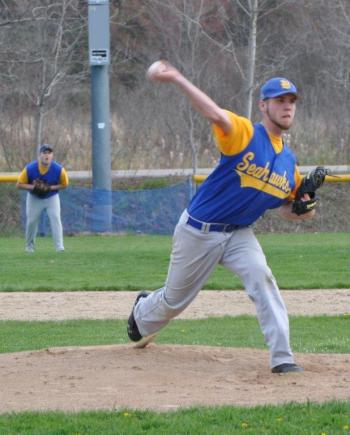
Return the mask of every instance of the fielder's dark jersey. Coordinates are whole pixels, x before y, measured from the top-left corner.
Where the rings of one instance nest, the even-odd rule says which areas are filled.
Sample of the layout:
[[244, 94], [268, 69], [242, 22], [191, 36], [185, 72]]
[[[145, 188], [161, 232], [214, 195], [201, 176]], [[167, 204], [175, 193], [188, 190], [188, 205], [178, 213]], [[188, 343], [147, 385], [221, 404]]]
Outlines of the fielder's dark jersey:
[[296, 162], [296, 158], [292, 151], [277, 137], [270, 136], [262, 124], [252, 124], [248, 119], [240, 117], [228, 111], [232, 124], [231, 132], [225, 135], [218, 126], [213, 126], [214, 136], [221, 154], [220, 163], [200, 187], [190, 203], [188, 209], [189, 214], [196, 219], [205, 222], [244, 225], [250, 225], [263, 215], [266, 210], [279, 207], [289, 200], [294, 199], [296, 190], [299, 186], [301, 178]]
[[[28, 184], [32, 184], [33, 177], [33, 173], [31, 173], [31, 176], [29, 180], [28, 170], [27, 172], [27, 170], [29, 165], [33, 164], [33, 163], [37, 162], [37, 166], [36, 169], [38, 169], [40, 175], [35, 178], [40, 178], [45, 179], [42, 177], [45, 177], [49, 170], [51, 165], [49, 167], [45, 166], [39, 161], [35, 160], [37, 161], [32, 162], [23, 169], [18, 178], [18, 183]], [[60, 184], [67, 187], [69, 183], [68, 175], [66, 171], [62, 166], [59, 179], [59, 183], [48, 183], [51, 184]]]
[[[62, 171], [62, 166], [58, 163], [56, 161], [52, 161], [46, 173], [42, 174], [39, 169], [39, 162], [36, 160], [26, 165], [26, 171], [29, 184], [32, 184], [35, 179], [40, 179], [46, 182], [51, 185], [55, 185], [60, 184], [61, 173]], [[58, 190], [52, 190], [40, 198], [47, 198], [52, 196], [58, 193]]]

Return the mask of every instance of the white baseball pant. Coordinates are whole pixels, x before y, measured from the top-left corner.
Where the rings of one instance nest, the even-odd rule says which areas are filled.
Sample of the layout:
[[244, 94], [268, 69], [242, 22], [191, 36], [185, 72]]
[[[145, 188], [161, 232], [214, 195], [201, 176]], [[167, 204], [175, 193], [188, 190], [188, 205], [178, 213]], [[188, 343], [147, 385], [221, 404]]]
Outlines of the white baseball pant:
[[60, 213], [61, 215], [59, 194], [56, 194], [47, 198], [39, 198], [32, 194], [27, 193], [26, 202], [26, 250], [30, 251], [34, 250], [40, 216], [43, 210], [46, 210], [49, 218], [52, 235], [56, 251], [64, 251], [63, 238], [63, 230]]
[[[183, 311], [197, 295], [217, 265], [221, 264], [239, 276], [243, 283], [249, 298], [255, 303], [258, 320], [266, 342], [270, 350], [270, 364], [271, 368], [283, 363], [293, 363], [294, 359], [289, 340], [289, 323], [287, 311], [275, 279], [267, 264], [265, 256], [259, 243], [250, 227], [237, 230], [230, 233], [220, 232], [212, 232], [206, 233], [186, 224], [188, 214], [186, 210], [182, 215], [175, 229], [171, 256], [167, 279], [164, 287], [153, 292], [146, 298], [141, 298], [134, 310], [134, 314], [140, 333], [144, 336], [157, 332], [162, 328], [173, 318]], [[227, 333], [233, 334], [234, 330]]]

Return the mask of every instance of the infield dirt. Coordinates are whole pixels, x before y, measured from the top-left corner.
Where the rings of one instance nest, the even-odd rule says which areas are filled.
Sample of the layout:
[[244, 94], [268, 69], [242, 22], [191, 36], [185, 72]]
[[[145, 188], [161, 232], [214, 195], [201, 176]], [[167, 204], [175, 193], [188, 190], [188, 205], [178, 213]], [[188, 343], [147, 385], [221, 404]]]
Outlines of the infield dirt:
[[[305, 368], [305, 372], [282, 375], [271, 374], [268, 365], [268, 350], [245, 349], [200, 346], [161, 345], [154, 342], [145, 349], [136, 349], [131, 345], [121, 345], [56, 348], [5, 354], [0, 354], [0, 380], [2, 399], [0, 403], [0, 413], [27, 410], [62, 410], [69, 411], [132, 408], [165, 411], [198, 405], [211, 406], [225, 405], [248, 406], [259, 404], [276, 404], [307, 401], [322, 402], [334, 399], [350, 400], [350, 354], [296, 354], [296, 361]], [[127, 318], [136, 293], [124, 292], [75, 292], [71, 293], [0, 293], [0, 320], [10, 319], [31, 320], [62, 320], [66, 318]], [[350, 306], [350, 289], [333, 290], [282, 291], [289, 313], [295, 315], [348, 314]], [[254, 308], [243, 292], [202, 292], [192, 305], [182, 314], [182, 318], [195, 318], [224, 315], [254, 314]]]

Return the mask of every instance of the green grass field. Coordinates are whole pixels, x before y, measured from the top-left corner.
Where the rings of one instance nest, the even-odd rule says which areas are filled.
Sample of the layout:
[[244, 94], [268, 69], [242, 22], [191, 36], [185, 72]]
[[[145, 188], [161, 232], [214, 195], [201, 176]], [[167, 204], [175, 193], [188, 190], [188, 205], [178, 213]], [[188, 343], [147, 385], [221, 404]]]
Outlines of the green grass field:
[[[66, 252], [58, 254], [53, 250], [51, 238], [38, 238], [37, 251], [33, 254], [24, 253], [22, 238], [0, 238], [2, 250], [0, 291], [128, 290], [153, 289], [161, 287], [166, 277], [171, 247], [171, 237], [167, 236], [112, 236], [70, 237], [65, 239]], [[350, 233], [317, 233], [316, 234], [260, 235], [259, 239], [267, 256], [268, 262], [282, 289], [336, 288], [348, 288], [350, 281]], [[220, 265], [205, 285], [204, 289], [242, 289], [242, 284], [238, 279]]]
[[[16, 413], [0, 415], [0, 434], [227, 434], [350, 434], [350, 402], [330, 402], [320, 405], [312, 403], [247, 408], [231, 407], [209, 408], [195, 408], [166, 413], [146, 412], [125, 409], [112, 412], [86, 412], [78, 413], [40, 412]], [[153, 289], [161, 286], [166, 276], [172, 238], [157, 236], [138, 236], [106, 237], [67, 237], [65, 243], [67, 251], [63, 254], [54, 253], [51, 238], [38, 239], [38, 248], [35, 254], [23, 253], [23, 238], [0, 238], [2, 250], [0, 291], [123, 290]], [[271, 267], [281, 287], [293, 289], [324, 288], [350, 288], [350, 235], [346, 233], [322, 234], [263, 235], [259, 237]], [[126, 343], [125, 321], [119, 320], [63, 321], [59, 322], [0, 321], [0, 353], [59, 346]], [[265, 348], [255, 316], [241, 316], [234, 318], [226, 317], [201, 320], [174, 320], [159, 336], [157, 343], [166, 343]], [[291, 341], [295, 352], [350, 353], [350, 315], [313, 317], [291, 317]], [[242, 289], [240, 281], [222, 268], [218, 268], [206, 285], [206, 289]], [[236, 332], [233, 337], [222, 333], [230, 328]]]
[[[126, 333], [126, 320], [71, 320], [69, 321], [42, 321], [38, 322], [16, 321], [0, 321], [0, 353], [40, 349], [49, 347], [64, 346], [115, 344], [129, 343]], [[246, 347], [266, 349], [256, 318], [244, 315], [236, 317], [224, 317], [195, 320], [174, 320], [157, 336], [157, 343], [167, 343], [193, 345], [203, 345], [233, 347]], [[340, 316], [326, 316], [308, 317], [290, 316], [291, 332], [291, 341], [295, 352], [318, 353], [349, 353], [350, 345], [350, 315], [342, 315]]]
[[210, 435], [224, 434], [273, 435], [346, 435], [350, 433], [350, 404], [342, 402], [331, 402], [320, 405], [309, 403], [305, 405], [297, 404], [289, 404], [282, 407], [276, 406], [263, 406], [251, 408], [222, 407], [218, 408], [195, 408], [183, 410], [176, 412], [158, 413], [129, 410], [122, 410], [115, 412], [88, 412], [72, 414], [58, 412], [12, 414], [0, 416], [0, 433], [6, 435], [14, 434], [33, 435], [94, 435], [98, 434], [105, 435], [129, 434], [134, 435], [144, 434], [155, 435]]

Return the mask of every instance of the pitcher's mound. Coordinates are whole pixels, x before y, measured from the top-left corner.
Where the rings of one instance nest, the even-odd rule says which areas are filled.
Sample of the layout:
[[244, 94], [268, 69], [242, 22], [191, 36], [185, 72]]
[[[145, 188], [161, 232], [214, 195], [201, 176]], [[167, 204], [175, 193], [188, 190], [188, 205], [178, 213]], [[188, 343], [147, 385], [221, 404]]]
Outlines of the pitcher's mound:
[[350, 400], [350, 354], [296, 354], [296, 361], [305, 368], [305, 372], [280, 375], [272, 374], [268, 366], [268, 352], [263, 350], [196, 346], [166, 345], [151, 344], [146, 349], [135, 349], [130, 345], [54, 348], [37, 351], [4, 354], [0, 355], [0, 382], [2, 393], [0, 412], [31, 410], [53, 410], [76, 411], [80, 410], [134, 408], [165, 411], [198, 405], [211, 406], [226, 405], [253, 406], [259, 404], [279, 404], [293, 401], [300, 402], [310, 401], [321, 402], [335, 399]]

